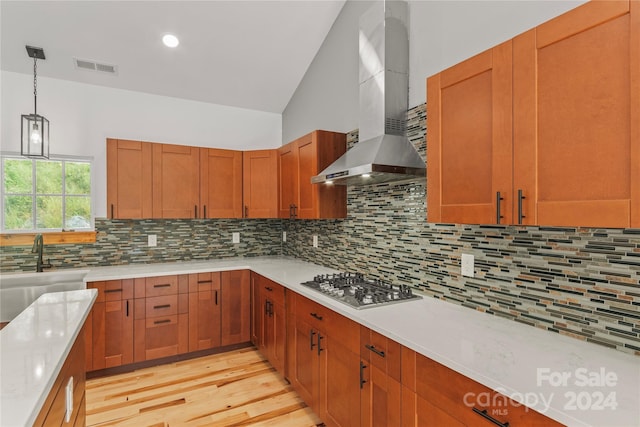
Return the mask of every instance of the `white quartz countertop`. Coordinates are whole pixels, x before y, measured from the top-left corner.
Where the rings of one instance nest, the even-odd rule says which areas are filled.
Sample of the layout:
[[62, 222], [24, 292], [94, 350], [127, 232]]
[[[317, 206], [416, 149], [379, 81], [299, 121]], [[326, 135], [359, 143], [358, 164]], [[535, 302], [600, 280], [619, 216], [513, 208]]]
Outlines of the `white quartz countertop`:
[[93, 289], [48, 293], [41, 296], [0, 331], [0, 427], [31, 426], [38, 415], [77, 337], [80, 332], [97, 296], [97, 291]]
[[640, 426], [640, 357], [613, 350], [442, 301], [426, 296], [420, 300], [361, 310], [356, 310], [299, 284], [312, 279], [316, 275], [337, 271], [291, 258], [273, 257], [259, 257], [203, 261], [119, 266], [92, 268], [85, 278], [85, 282], [238, 269], [249, 269], [270, 279], [398, 342], [486, 386], [527, 405], [566, 425], [579, 426], [631, 427]]

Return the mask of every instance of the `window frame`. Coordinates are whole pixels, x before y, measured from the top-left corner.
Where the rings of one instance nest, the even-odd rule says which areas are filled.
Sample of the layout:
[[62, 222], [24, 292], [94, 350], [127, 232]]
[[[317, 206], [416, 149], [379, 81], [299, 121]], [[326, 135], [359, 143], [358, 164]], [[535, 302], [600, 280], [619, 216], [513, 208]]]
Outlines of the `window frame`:
[[[28, 234], [28, 235], [52, 233], [57, 234], [71, 232], [76, 232], [76, 229], [54, 228], [5, 229], [5, 190], [4, 186], [5, 170], [5, 159], [11, 159], [32, 160], [32, 177], [35, 178], [36, 161], [41, 160], [47, 161], [70, 162], [80, 162], [89, 163], [90, 171], [90, 194], [89, 194], [91, 214], [90, 221], [90, 228], [85, 228], [77, 229], [77, 233], [90, 233], [95, 234], [95, 200], [96, 194], [95, 169], [94, 158], [90, 156], [61, 155], [53, 154], [47, 159], [30, 158], [22, 155], [16, 152], [10, 152], [0, 151], [0, 158], [0, 204], [1, 213], [0, 224], [0, 234], [5, 235]], [[32, 206], [32, 213], [34, 221], [36, 221], [36, 200], [38, 196], [61, 196], [63, 205], [62, 214], [62, 222], [64, 227], [65, 217], [66, 198], [79, 195], [66, 195], [65, 176], [63, 172], [62, 177], [62, 194], [40, 194], [36, 192], [36, 179], [33, 179], [31, 192], [23, 195], [33, 197]], [[63, 165], [63, 171], [66, 171]]]

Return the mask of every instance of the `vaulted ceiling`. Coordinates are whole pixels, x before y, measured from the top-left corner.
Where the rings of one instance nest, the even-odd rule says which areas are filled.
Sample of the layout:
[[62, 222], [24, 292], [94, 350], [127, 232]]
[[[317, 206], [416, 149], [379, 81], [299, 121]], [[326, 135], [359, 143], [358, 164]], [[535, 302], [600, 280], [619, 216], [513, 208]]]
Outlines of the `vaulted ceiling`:
[[[25, 45], [43, 47], [47, 60], [38, 61], [38, 75], [91, 84], [269, 112], [282, 113], [344, 4], [345, 0], [229, 1], [4, 1], [0, 1], [1, 70], [29, 74], [33, 73], [33, 60], [27, 56]], [[115, 74], [77, 68], [74, 58], [116, 66]], [[165, 47], [160, 39], [167, 33], [175, 34], [180, 40], [179, 46], [173, 49]]]

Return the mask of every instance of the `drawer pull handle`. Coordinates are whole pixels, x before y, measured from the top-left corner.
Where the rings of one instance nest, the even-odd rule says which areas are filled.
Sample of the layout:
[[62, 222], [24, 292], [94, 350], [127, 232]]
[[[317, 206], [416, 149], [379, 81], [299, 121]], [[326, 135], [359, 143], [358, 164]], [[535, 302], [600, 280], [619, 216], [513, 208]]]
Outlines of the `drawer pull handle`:
[[363, 389], [364, 384], [367, 382], [364, 378], [364, 372], [363, 370], [367, 367], [361, 360], [360, 362], [360, 389]]
[[171, 305], [169, 304], [162, 304], [164, 305], [159, 305], [152, 307], [155, 309], [162, 309], [171, 307]]
[[212, 283], [212, 280], [206, 280], [200, 281], [200, 280], [196, 283], [201, 284]]
[[104, 291], [104, 293], [109, 293], [122, 292], [122, 291], [121, 287], [120, 289], [109, 289]]
[[385, 352], [377, 349], [372, 345], [368, 345], [368, 344], [364, 346], [369, 350], [383, 358], [385, 357]]
[[153, 288], [160, 288], [169, 287], [172, 285], [170, 284], [158, 284], [153, 286], [155, 287]]
[[273, 291], [273, 288], [266, 286], [265, 285], [265, 289], [270, 292]]
[[172, 321], [169, 319], [166, 319], [162, 320], [154, 321], [154, 323], [155, 325], [167, 323], [169, 323]]
[[323, 316], [316, 314], [318, 313], [313, 312], [311, 313], [310, 314], [310, 315], [318, 320], [322, 321], [323, 320]]
[[473, 407], [472, 409], [474, 413], [475, 413], [481, 416], [496, 425], [500, 427], [509, 427], [509, 422], [502, 423], [489, 415], [486, 409], [481, 410], [477, 408]]

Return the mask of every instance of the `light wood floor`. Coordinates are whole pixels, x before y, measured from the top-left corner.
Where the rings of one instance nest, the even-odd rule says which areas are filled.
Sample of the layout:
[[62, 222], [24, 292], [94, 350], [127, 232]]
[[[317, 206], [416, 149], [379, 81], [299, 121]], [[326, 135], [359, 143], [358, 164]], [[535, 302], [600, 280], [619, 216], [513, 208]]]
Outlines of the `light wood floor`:
[[254, 348], [246, 348], [230, 352], [190, 360], [87, 381], [86, 394], [87, 426], [105, 426], [109, 425], [142, 427], [211, 426], [315, 426], [321, 422], [286, 382]]

